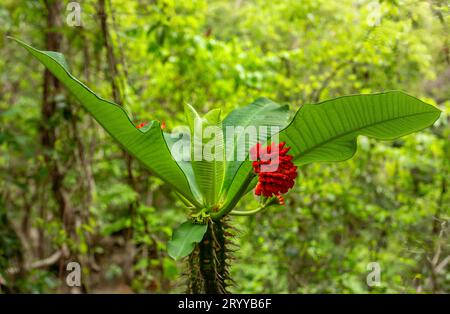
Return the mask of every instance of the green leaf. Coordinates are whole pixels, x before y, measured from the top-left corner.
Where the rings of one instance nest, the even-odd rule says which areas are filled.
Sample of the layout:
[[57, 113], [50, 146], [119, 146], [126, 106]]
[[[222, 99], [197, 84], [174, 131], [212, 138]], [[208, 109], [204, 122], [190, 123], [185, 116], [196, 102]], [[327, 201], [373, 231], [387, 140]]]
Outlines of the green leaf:
[[220, 109], [213, 109], [201, 117], [191, 105], [187, 104], [185, 110], [186, 119], [189, 125], [191, 138], [191, 162], [196, 181], [203, 196], [206, 206], [211, 206], [217, 203], [223, 180], [225, 168], [224, 155], [224, 140], [222, 130], [222, 123], [220, 119]]
[[190, 221], [186, 221], [176, 228], [173, 233], [172, 239], [168, 243], [168, 253], [173, 259], [177, 260], [184, 257], [188, 255], [192, 252], [195, 247], [195, 244], [201, 242], [202, 239], [208, 228], [207, 224], [195, 224]]
[[114, 139], [118, 142], [133, 156], [140, 161], [156, 175], [169, 184], [179, 193], [192, 203], [198, 205], [198, 201], [194, 195], [184, 173], [172, 156], [163, 136], [159, 122], [155, 121], [151, 121], [145, 129], [139, 130], [133, 124], [123, 107], [103, 99], [97, 95], [68, 72], [68, 67], [62, 54], [55, 52], [40, 51], [18, 40], [13, 38], [17, 42], [28, 51], [46, 67], [75, 97], [84, 107]]
[[313, 162], [342, 161], [351, 158], [356, 151], [356, 139], [359, 134], [382, 140], [391, 140], [423, 129], [433, 124], [438, 118], [441, 112], [438, 108], [425, 103], [418, 99], [399, 91], [390, 91], [378, 94], [346, 96], [330, 100], [317, 104], [308, 104], [300, 108], [289, 126], [280, 133], [280, 141], [286, 141], [287, 145], [292, 147], [289, 153], [293, 155], [295, 164], [302, 165]]
[[[190, 139], [189, 130], [185, 130], [181, 132], [168, 133], [164, 132], [164, 137], [167, 144], [170, 150], [172, 155], [177, 162], [180, 167], [185, 174], [190, 186], [193, 193], [197, 200], [201, 200], [202, 196], [196, 181], [194, 172], [190, 158]], [[181, 196], [182, 201], [186, 200]]]
[[[250, 166], [242, 167], [244, 160], [238, 160], [238, 146], [240, 142], [246, 144], [247, 150], [256, 144], [257, 139], [250, 137], [246, 139], [246, 134], [243, 132], [236, 132], [236, 134], [231, 134], [227, 132], [227, 127], [243, 127], [244, 129], [250, 126], [257, 128], [264, 126], [270, 127], [269, 131], [269, 137], [277, 133], [288, 124], [291, 115], [288, 105], [280, 105], [266, 98], [259, 98], [245, 107], [239, 108], [231, 112], [223, 121], [223, 128], [225, 136], [225, 143], [227, 143], [227, 159], [225, 176], [222, 191], [222, 195], [227, 196], [225, 202], [226, 204], [236, 195], [241, 185], [245, 182]], [[233, 141], [234, 145], [229, 150], [228, 143]]]

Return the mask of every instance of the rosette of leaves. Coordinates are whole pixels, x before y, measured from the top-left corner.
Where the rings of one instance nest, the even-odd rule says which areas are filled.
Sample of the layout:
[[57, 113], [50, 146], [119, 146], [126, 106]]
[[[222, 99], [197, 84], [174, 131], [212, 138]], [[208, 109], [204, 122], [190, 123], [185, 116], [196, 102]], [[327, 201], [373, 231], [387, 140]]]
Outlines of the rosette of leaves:
[[[259, 208], [249, 211], [239, 211], [235, 209], [240, 199], [255, 188], [256, 180], [249, 157], [237, 158], [237, 146], [246, 134], [237, 132], [231, 135], [224, 131], [229, 127], [266, 126], [277, 131], [269, 136], [275, 136], [291, 148], [290, 152], [297, 167], [314, 162], [334, 162], [349, 159], [355, 154], [358, 134], [382, 140], [392, 140], [428, 127], [434, 123], [440, 115], [439, 109], [401, 91], [390, 91], [374, 94], [345, 96], [315, 104], [305, 104], [292, 113], [287, 105], [281, 105], [265, 98], [260, 98], [246, 106], [236, 109], [222, 120], [220, 109], [215, 109], [202, 116], [192, 106], [186, 105], [186, 119], [190, 129], [175, 136], [162, 130], [158, 121], [151, 121], [142, 128], [136, 128], [126, 111], [122, 107], [99, 96], [70, 73], [63, 55], [57, 52], [38, 50], [20, 41], [15, 40], [50, 71], [74, 96], [93, 117], [121, 146], [173, 189], [188, 209], [179, 215], [187, 215], [186, 221], [174, 230], [172, 239], [168, 245], [168, 254], [176, 260], [189, 256], [188, 291], [195, 293], [225, 293], [229, 282], [228, 268], [229, 258], [227, 245], [232, 234], [227, 218], [229, 214], [252, 215], [275, 202], [264, 200]], [[196, 148], [207, 149], [208, 139], [200, 135], [200, 143], [195, 143], [196, 131], [213, 126], [216, 131], [209, 135], [215, 139], [214, 151], [208, 152], [210, 158], [180, 158], [180, 152], [172, 148], [182, 140], [191, 148], [190, 157], [194, 157]], [[255, 140], [243, 141], [250, 147], [256, 144]], [[225, 146], [231, 139], [234, 144], [231, 148]], [[229, 158], [231, 154], [236, 158]]]

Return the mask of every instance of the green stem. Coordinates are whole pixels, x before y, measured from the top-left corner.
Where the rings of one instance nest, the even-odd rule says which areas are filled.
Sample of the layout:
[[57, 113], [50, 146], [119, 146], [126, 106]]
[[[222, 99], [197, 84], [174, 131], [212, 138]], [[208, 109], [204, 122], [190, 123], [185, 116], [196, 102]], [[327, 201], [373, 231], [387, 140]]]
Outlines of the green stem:
[[257, 213], [266, 208], [266, 206], [261, 206], [253, 210], [243, 211], [236, 210], [232, 210], [230, 213], [230, 215], [237, 216], [248, 216], [253, 215]]
[[271, 198], [264, 199], [266, 200], [257, 208], [252, 210], [244, 211], [235, 210], [233, 209], [230, 213], [230, 215], [239, 216], [248, 216], [253, 215], [263, 210], [272, 205], [274, 205], [274, 197], [271, 197]]

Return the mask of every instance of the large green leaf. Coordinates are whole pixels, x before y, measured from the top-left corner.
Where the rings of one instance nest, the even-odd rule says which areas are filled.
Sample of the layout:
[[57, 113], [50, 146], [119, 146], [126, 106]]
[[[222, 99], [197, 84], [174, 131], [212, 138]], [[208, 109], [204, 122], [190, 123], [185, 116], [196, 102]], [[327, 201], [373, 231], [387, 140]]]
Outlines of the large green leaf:
[[224, 142], [222, 130], [222, 123], [220, 119], [220, 109], [214, 109], [208, 112], [202, 117], [198, 114], [192, 106], [186, 104], [185, 109], [186, 118], [189, 125], [191, 137], [191, 162], [196, 181], [203, 196], [206, 206], [211, 206], [217, 204], [217, 202], [224, 175], [225, 165], [224, 158]]
[[305, 105], [299, 109], [289, 126], [280, 133], [280, 141], [286, 141], [287, 145], [292, 147], [290, 152], [294, 157], [295, 164], [302, 165], [313, 162], [336, 161], [341, 161], [351, 158], [356, 151], [356, 139], [359, 134], [382, 140], [391, 140], [425, 128], [433, 124], [438, 118], [441, 111], [437, 108], [400, 91], [390, 91], [378, 94], [346, 96], [322, 102], [323, 103]]
[[16, 39], [14, 39], [44, 65], [75, 97], [84, 107], [114, 139], [118, 141], [130, 154], [140, 161], [151, 170], [153, 174], [159, 177], [172, 186], [179, 193], [192, 203], [198, 205], [198, 201], [192, 192], [188, 182], [184, 173], [171, 154], [164, 139], [159, 122], [155, 121], [151, 121], [145, 129], [137, 129], [133, 124], [123, 107], [103, 99], [97, 95], [68, 72], [68, 67], [62, 54], [55, 52], [40, 51]]
[[[254, 137], [250, 137], [244, 132], [239, 132], [231, 133], [227, 132], [227, 127], [241, 127], [244, 129], [250, 127], [255, 127], [259, 132], [259, 127], [267, 127], [268, 137], [270, 137], [277, 133], [287, 125], [291, 114], [287, 105], [280, 105], [266, 98], [259, 98], [245, 107], [239, 108], [231, 112], [223, 121], [223, 126], [227, 147], [226, 151], [227, 159], [225, 176], [222, 190], [223, 196], [227, 193], [234, 179], [239, 181], [240, 175], [238, 171], [244, 161], [239, 155], [238, 145], [244, 142], [247, 149], [255, 145], [258, 139]], [[231, 142], [232, 146], [227, 145]], [[244, 147], [239, 147], [241, 149]]]
[[201, 242], [202, 239], [207, 230], [208, 226], [207, 224], [195, 224], [190, 221], [186, 221], [176, 228], [173, 233], [172, 239], [168, 243], [168, 253], [173, 259], [177, 260], [184, 257], [188, 255], [192, 252], [195, 247], [195, 244]]

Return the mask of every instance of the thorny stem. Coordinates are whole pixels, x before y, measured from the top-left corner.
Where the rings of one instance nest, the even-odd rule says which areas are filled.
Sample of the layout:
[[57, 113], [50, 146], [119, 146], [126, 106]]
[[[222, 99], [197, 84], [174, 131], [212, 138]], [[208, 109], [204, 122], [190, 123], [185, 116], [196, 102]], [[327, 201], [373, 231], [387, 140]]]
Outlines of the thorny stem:
[[203, 240], [199, 243], [189, 257], [188, 270], [188, 293], [192, 293], [197, 294], [201, 293], [214, 294], [221, 294], [228, 293], [228, 287], [230, 283], [229, 272], [228, 268], [230, 258], [231, 260], [229, 246], [232, 245], [229, 238], [234, 235], [230, 231], [231, 228], [225, 219], [218, 221], [209, 220], [207, 231], [204, 236]]
[[233, 199], [225, 206], [217, 212], [211, 213], [207, 222], [208, 226], [207, 230], [201, 242], [197, 244], [193, 252], [189, 255], [188, 264], [188, 279], [187, 292], [197, 294], [201, 293], [214, 294], [221, 294], [228, 293], [228, 287], [232, 280], [229, 276], [229, 263], [232, 258], [229, 254], [233, 251], [228, 247], [234, 245], [231, 241], [234, 235], [233, 229], [228, 223], [227, 214], [240, 215], [247, 215], [256, 213], [273, 204], [273, 198], [266, 199], [257, 209], [245, 212], [241, 211], [232, 211], [237, 203], [246, 192], [254, 177], [254, 173], [250, 172], [246, 178]]

